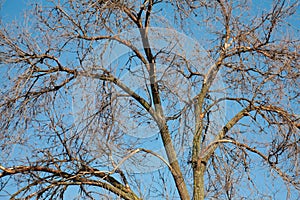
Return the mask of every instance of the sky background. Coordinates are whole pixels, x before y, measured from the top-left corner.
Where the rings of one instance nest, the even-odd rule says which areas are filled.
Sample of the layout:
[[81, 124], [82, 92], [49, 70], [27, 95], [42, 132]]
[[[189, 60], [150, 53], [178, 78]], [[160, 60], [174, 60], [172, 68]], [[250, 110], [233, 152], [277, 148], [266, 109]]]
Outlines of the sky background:
[[[5, 23], [9, 23], [13, 21], [22, 22], [23, 18], [24, 12], [23, 12], [29, 2], [33, 2], [35, 1], [15, 0], [0, 0], [0, 6], [1, 4], [0, 13], [0, 19]], [[300, 25], [299, 22], [300, 20], [299, 13], [298, 11], [298, 15], [291, 20], [292, 26], [294, 26], [299, 29]], [[261, 6], [263, 7], [262, 1], [255, 1], [253, 4], [253, 6]], [[282, 199], [285, 199], [285, 195], [283, 193], [282, 195]], [[264, 1], [264, 3], [268, 2], [269, 1]], [[41, 2], [43, 1], [39, 1], [37, 2]], [[299, 12], [299, 7], [298, 10]]]
[[26, 8], [26, 1], [24, 0], [1, 0], [0, 3], [1, 7], [0, 10], [0, 14], [3, 21], [8, 21], [19, 20], [21, 16], [21, 14], [24, 8]]

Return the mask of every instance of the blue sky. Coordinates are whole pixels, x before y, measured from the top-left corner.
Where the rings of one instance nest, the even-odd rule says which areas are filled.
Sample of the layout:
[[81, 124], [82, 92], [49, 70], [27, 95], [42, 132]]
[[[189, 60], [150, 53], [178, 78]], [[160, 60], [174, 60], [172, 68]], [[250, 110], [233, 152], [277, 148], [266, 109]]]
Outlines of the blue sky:
[[[2, 2], [2, 6], [0, 10], [0, 14], [1, 20], [5, 23], [9, 23], [14, 20], [18, 21], [22, 21], [22, 17], [24, 8], [26, 8], [26, 6], [28, 3], [29, 2], [34, 2], [34, 1], [16, 0], [5, 0]], [[299, 28], [299, 21], [298, 22], [296, 18], [295, 24], [292, 25], [295, 26]], [[281, 199], [285, 199], [285, 198], [284, 194], [282, 197], [284, 197]], [[299, 18], [297, 19], [299, 20]]]
[[22, 16], [21, 14], [23, 10], [26, 6], [26, 1], [24, 0], [2, 0], [5, 1], [1, 3], [2, 7], [0, 9], [0, 13], [2, 20], [7, 21], [18, 20]]

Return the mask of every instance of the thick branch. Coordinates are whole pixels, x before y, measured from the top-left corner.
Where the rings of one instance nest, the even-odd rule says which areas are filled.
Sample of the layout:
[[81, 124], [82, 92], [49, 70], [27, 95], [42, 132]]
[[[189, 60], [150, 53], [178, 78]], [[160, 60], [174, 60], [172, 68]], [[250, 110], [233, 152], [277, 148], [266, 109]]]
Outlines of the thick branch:
[[248, 116], [252, 108], [250, 105], [239, 112], [226, 124], [215, 138], [211, 145], [209, 145], [209, 148], [202, 152], [198, 158], [198, 162], [207, 162], [210, 158], [211, 156], [217, 148], [218, 147], [218, 143], [216, 141], [223, 139], [227, 132], [241, 119], [245, 116]]
[[[124, 186], [118, 181], [114, 178], [110, 176], [107, 172], [100, 171], [96, 169], [87, 168], [88, 171], [80, 171], [76, 174], [71, 174], [58, 170], [53, 169], [48, 167], [36, 166], [18, 166], [10, 168], [6, 168], [0, 165], [0, 169], [4, 172], [0, 173], [0, 178], [10, 175], [15, 175], [20, 173], [24, 174], [32, 172], [45, 172], [50, 173], [56, 176], [63, 178], [62, 181], [57, 182], [53, 181], [51, 183], [51, 187], [45, 189], [49, 189], [56, 185], [85, 185], [83, 184], [90, 185], [99, 186], [112, 192], [120, 196], [125, 199], [139, 199], [128, 187]], [[109, 183], [105, 183], [100, 181], [90, 180], [82, 176], [88, 174], [94, 175], [108, 182]], [[37, 195], [36, 192], [33, 196]], [[22, 191], [18, 191], [19, 194]]]

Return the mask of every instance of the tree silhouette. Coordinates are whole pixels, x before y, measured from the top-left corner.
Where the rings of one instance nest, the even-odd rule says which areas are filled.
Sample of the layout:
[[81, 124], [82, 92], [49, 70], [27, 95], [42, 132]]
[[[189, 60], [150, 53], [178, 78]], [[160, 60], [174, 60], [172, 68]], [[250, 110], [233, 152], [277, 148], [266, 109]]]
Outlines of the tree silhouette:
[[0, 101], [1, 154], [0, 163], [0, 196], [12, 199], [82, 199], [158, 199], [257, 199], [264, 198], [275, 199], [286, 195], [287, 200], [299, 197], [299, 93], [299, 68], [299, 30], [295, 25], [295, 20], [299, 18], [298, 1], [276, 0], [256, 5], [250, 1], [230, 1], [224, 0], [208, 1], [114, 1], [69, 1], [64, 2], [54, 1], [32, 4], [24, 19], [24, 23], [0, 23], [1, 96]]

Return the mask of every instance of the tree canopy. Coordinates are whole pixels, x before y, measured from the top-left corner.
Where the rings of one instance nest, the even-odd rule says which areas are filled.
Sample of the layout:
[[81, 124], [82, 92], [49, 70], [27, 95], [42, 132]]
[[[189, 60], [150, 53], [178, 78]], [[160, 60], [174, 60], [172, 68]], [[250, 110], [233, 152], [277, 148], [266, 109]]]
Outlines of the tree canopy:
[[122, 1], [112, 0], [58, 1], [51, 0], [30, 4], [21, 21], [7, 22], [3, 19], [0, 24], [0, 89], [0, 197], [14, 199], [159, 199], [299, 199], [300, 184], [299, 179], [300, 80], [299, 33], [299, 1], [275, 0], [271, 1], [229, 0], [197, 1], [184, 0], [158, 0]]

